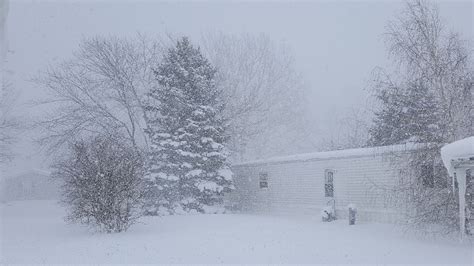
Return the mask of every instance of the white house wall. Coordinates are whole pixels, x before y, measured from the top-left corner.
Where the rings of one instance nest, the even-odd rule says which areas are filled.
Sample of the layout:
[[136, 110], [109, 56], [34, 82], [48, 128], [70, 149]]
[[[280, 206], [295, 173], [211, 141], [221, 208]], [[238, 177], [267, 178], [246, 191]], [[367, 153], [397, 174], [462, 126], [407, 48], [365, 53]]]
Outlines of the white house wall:
[[[351, 203], [356, 204], [360, 220], [393, 221], [396, 217], [390, 195], [386, 190], [394, 186], [399, 179], [399, 171], [393, 161], [393, 155], [376, 155], [374, 156], [356, 156], [345, 158], [322, 159], [264, 164], [254, 164], [238, 165], [233, 168], [235, 185], [236, 189], [228, 199], [237, 205], [242, 211], [247, 212], [290, 214], [319, 215], [321, 208], [326, 205], [331, 198], [325, 198], [324, 192], [325, 170], [334, 170], [334, 197], [336, 204], [337, 215], [344, 218], [347, 214], [347, 205]], [[259, 189], [259, 175], [262, 171], [268, 173], [268, 189]]]
[[39, 174], [34, 172], [31, 172], [20, 175], [8, 178], [3, 181], [3, 185], [1, 199], [3, 201], [28, 200], [44, 200], [59, 199], [60, 185], [58, 181], [53, 179], [48, 175]]

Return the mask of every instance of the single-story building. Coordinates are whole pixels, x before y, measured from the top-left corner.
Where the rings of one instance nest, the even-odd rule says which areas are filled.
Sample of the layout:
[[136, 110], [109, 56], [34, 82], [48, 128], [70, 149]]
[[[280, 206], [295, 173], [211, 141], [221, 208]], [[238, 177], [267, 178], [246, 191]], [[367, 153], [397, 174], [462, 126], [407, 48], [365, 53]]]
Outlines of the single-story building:
[[282, 214], [320, 215], [322, 209], [332, 206], [338, 218], [347, 217], [347, 205], [356, 206], [358, 219], [368, 221], [392, 222], [401, 217], [394, 208], [393, 197], [389, 192], [398, 182], [403, 172], [404, 163], [410, 154], [420, 146], [407, 144], [381, 147], [353, 149], [301, 154], [246, 162], [233, 165], [234, 181], [235, 189], [226, 200], [232, 204], [234, 209], [238, 209], [244, 212]]
[[5, 202], [20, 200], [55, 200], [59, 199], [60, 187], [58, 180], [51, 178], [49, 171], [34, 169], [29, 169], [11, 176], [4, 178], [2, 186], [2, 194], [0, 199]]

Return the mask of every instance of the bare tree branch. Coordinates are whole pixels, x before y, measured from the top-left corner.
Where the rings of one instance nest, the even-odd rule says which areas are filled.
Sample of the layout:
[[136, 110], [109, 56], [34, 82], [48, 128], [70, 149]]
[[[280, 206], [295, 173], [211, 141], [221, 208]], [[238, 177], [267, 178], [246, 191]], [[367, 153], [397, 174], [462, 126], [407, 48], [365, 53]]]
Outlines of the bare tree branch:
[[[296, 130], [296, 122], [300, 121], [305, 105], [304, 94], [304, 84], [299, 74], [295, 72], [293, 58], [289, 52], [289, 47], [276, 45], [269, 37], [263, 34], [259, 35], [242, 34], [238, 36], [228, 35], [221, 33], [203, 35], [203, 46], [206, 53], [218, 70], [217, 80], [224, 92], [223, 98], [226, 104], [226, 116], [230, 124], [232, 138], [231, 142], [233, 150], [243, 156], [249, 142], [264, 155], [269, 152], [267, 148], [279, 145], [267, 145], [271, 135], [275, 133], [280, 134]], [[283, 148], [285, 139], [279, 139]]]
[[0, 99], [0, 163], [4, 163], [10, 161], [13, 157], [13, 153], [11, 147], [16, 140], [15, 135], [20, 126], [20, 122], [17, 117], [13, 114], [13, 108], [16, 101], [16, 96], [10, 84], [4, 78], [2, 85]]
[[43, 105], [52, 105], [54, 109], [46, 118], [36, 124], [43, 129], [45, 134], [39, 140], [53, 149], [75, 140], [84, 135], [100, 132], [111, 135], [117, 135], [130, 142], [133, 146], [146, 148], [148, 144], [147, 137], [143, 130], [146, 126], [143, 105], [145, 91], [153, 85], [153, 69], [160, 57], [162, 48], [157, 41], [148, 39], [141, 34], [134, 40], [112, 37], [107, 38], [97, 37], [83, 40], [73, 58], [49, 69], [34, 81], [38, 84], [48, 89], [51, 94], [51, 99], [37, 103]]

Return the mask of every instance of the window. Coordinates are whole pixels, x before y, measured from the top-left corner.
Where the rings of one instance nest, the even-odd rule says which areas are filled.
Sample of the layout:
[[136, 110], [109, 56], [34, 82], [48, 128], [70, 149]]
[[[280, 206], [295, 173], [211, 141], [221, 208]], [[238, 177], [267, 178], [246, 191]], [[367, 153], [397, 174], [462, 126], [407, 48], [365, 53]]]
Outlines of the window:
[[334, 197], [334, 186], [333, 184], [334, 180], [334, 171], [332, 170], [326, 170], [325, 177], [325, 197]]
[[260, 173], [259, 180], [259, 185], [260, 189], [267, 188], [268, 188], [268, 174], [266, 173]]

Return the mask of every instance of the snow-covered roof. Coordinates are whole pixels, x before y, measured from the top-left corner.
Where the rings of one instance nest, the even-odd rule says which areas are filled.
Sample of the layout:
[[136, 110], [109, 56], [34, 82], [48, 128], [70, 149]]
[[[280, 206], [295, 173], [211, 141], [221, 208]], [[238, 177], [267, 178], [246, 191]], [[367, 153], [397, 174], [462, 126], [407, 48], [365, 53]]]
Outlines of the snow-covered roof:
[[449, 170], [451, 177], [453, 173], [453, 167], [452, 162], [456, 162], [463, 163], [470, 162], [474, 165], [474, 136], [460, 140], [446, 145], [441, 148], [441, 154], [445, 167]]
[[25, 169], [10, 175], [6, 176], [6, 178], [19, 178], [25, 176], [50, 176], [51, 174], [51, 172], [50, 171], [36, 168], [33, 168], [29, 169]]
[[286, 156], [274, 157], [266, 159], [256, 160], [233, 164], [236, 166], [265, 164], [283, 163], [288, 162], [302, 161], [321, 160], [338, 158], [357, 157], [361, 157], [378, 155], [390, 153], [396, 153], [412, 151], [418, 149], [422, 147], [426, 147], [427, 144], [419, 144], [409, 143], [405, 144], [364, 148], [351, 149], [330, 151], [309, 153], [298, 154]]

